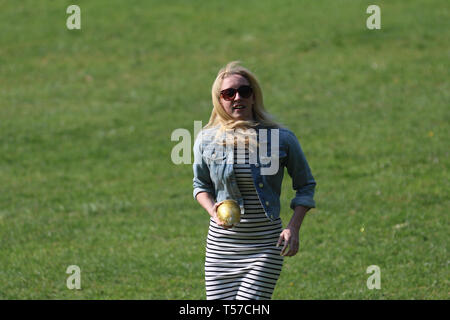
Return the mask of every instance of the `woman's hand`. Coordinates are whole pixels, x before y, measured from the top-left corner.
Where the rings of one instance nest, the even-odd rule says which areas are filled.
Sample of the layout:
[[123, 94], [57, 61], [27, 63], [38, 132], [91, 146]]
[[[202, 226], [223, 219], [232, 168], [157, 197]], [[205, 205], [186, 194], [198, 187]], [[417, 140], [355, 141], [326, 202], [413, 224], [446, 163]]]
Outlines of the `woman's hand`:
[[[310, 208], [305, 207], [301, 206], [295, 206], [294, 213], [289, 223], [285, 229], [281, 233], [277, 245], [278, 248], [284, 241], [284, 245], [280, 254], [283, 256], [294, 256], [298, 252], [299, 248], [299, 231], [305, 215]], [[289, 251], [286, 251], [288, 248], [289, 247]]]
[[230, 227], [226, 227], [223, 222], [218, 219], [217, 212], [217, 208], [223, 201], [216, 203], [213, 197], [210, 193], [206, 192], [199, 192], [196, 198], [197, 200], [201, 205], [209, 214], [214, 220], [216, 224], [226, 229]]
[[225, 201], [223, 201], [215, 203], [213, 207], [211, 208], [209, 213], [214, 220], [216, 224], [226, 229], [227, 229], [231, 228], [227, 226], [218, 218], [217, 211], [218, 206], [222, 204]]
[[284, 239], [284, 245], [280, 254], [280, 255], [285, 256], [293, 256], [298, 252], [299, 248], [299, 233], [298, 229], [290, 227], [288, 227], [282, 231], [279, 238], [277, 245], [277, 247], [278, 247], [282, 244]]

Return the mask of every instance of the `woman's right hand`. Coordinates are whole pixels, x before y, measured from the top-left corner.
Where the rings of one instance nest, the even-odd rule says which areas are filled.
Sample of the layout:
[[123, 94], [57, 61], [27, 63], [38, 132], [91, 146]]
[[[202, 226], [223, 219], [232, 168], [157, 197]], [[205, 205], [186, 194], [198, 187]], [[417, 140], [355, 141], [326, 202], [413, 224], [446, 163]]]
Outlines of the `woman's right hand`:
[[217, 225], [218, 225], [226, 229], [231, 228], [226, 226], [225, 226], [223, 222], [219, 220], [218, 216], [217, 215], [217, 207], [223, 203], [223, 201], [216, 203], [214, 198], [210, 193], [206, 192], [201, 192], [197, 194], [196, 199], [209, 214], [211, 218], [213, 218]]
[[216, 224], [226, 229], [231, 228], [227, 226], [218, 218], [217, 211], [218, 206], [222, 204], [225, 201], [221, 201], [216, 203], [215, 203], [213, 207], [211, 209], [210, 215], [214, 220]]

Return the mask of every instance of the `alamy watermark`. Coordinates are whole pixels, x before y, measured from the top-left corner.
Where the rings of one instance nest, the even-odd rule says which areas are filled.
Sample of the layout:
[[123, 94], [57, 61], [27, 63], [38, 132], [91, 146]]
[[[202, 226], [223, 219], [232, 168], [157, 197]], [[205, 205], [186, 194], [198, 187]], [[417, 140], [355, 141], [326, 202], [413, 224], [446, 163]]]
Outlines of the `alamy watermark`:
[[77, 29], [81, 29], [81, 10], [79, 6], [77, 5], [71, 5], [67, 7], [66, 12], [68, 14], [72, 14], [67, 18], [66, 23], [66, 25], [67, 29], [72, 30]]
[[79, 266], [75, 265], [70, 265], [66, 270], [66, 274], [72, 274], [67, 278], [66, 283], [67, 288], [71, 290], [76, 289], [81, 289], [81, 270]]
[[[223, 135], [224, 144], [216, 143], [214, 134], [208, 134], [202, 131], [202, 121], [194, 121], [194, 138], [188, 130], [183, 128], [179, 128], [173, 131], [171, 135], [171, 141], [180, 141], [172, 148], [171, 159], [174, 164], [192, 164], [192, 155], [191, 151], [195, 141], [201, 145], [206, 145], [211, 147], [213, 151], [210, 155], [210, 160], [217, 164], [234, 164], [234, 130], [226, 130]], [[250, 150], [248, 164], [253, 164], [261, 168], [261, 175], [272, 175], [277, 173], [279, 168], [279, 144], [280, 134], [279, 129], [254, 129], [253, 128], [243, 131], [239, 131], [242, 138], [254, 139], [258, 136], [258, 144], [257, 153]], [[245, 154], [246, 147], [241, 138], [237, 143], [236, 148], [237, 154]], [[201, 164], [203, 160], [201, 156], [194, 157], [194, 164]], [[244, 159], [238, 158], [236, 163], [245, 163]]]
[[375, 265], [371, 265], [366, 269], [366, 273], [368, 274], [373, 273], [367, 280], [366, 284], [368, 289], [370, 290], [377, 289], [381, 289], [381, 271], [379, 266]]
[[[77, 5], [69, 5], [66, 10], [66, 13], [71, 15], [67, 18], [66, 23], [67, 29], [72, 30], [77, 29], [77, 30], [81, 29], [81, 8]], [[377, 5], [369, 5], [366, 10], [366, 14], [371, 14], [366, 21], [366, 27], [370, 30], [381, 29], [381, 8]]]
[[366, 27], [370, 30], [377, 29], [381, 29], [381, 10], [379, 6], [377, 5], [371, 5], [367, 7], [366, 12], [366, 13], [371, 14], [367, 19], [366, 22]]

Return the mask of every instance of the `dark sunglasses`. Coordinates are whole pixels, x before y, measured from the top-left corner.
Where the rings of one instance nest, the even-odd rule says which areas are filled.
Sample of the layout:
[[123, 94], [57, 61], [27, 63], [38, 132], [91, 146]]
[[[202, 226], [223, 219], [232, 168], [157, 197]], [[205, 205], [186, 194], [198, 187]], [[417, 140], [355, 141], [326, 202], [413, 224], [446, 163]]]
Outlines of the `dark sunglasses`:
[[240, 97], [244, 98], [248, 98], [252, 95], [253, 91], [251, 87], [247, 85], [243, 85], [237, 89], [233, 88], [223, 89], [220, 93], [221, 96], [224, 100], [229, 101], [233, 100], [235, 98], [236, 92], [239, 92]]

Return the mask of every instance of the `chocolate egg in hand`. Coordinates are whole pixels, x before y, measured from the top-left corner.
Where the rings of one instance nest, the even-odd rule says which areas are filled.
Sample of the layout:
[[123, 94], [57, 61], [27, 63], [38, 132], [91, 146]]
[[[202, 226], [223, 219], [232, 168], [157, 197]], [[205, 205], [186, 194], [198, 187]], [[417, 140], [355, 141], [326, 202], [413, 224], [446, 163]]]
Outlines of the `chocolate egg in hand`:
[[220, 221], [224, 223], [226, 227], [232, 227], [237, 225], [240, 221], [241, 217], [241, 213], [239, 205], [235, 200], [224, 200], [217, 208], [217, 215]]

